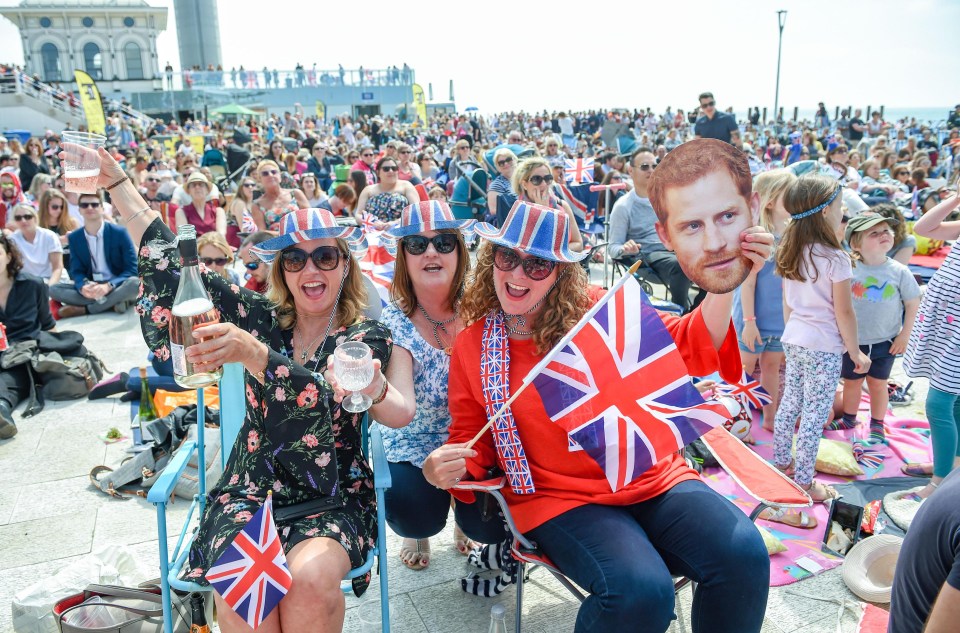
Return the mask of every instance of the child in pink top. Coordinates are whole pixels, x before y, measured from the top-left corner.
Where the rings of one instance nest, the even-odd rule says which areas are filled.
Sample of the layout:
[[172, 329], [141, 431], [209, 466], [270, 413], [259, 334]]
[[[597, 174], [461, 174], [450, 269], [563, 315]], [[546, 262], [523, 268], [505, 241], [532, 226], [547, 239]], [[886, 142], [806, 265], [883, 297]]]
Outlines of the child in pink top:
[[[859, 349], [856, 318], [852, 305], [850, 279], [852, 275], [850, 259], [839, 243], [837, 231], [842, 218], [840, 184], [829, 177], [815, 175], [802, 177], [786, 191], [783, 203], [791, 218], [776, 254], [776, 273], [783, 278], [785, 330], [782, 338], [787, 364], [784, 393], [774, 422], [774, 463], [808, 491], [815, 502], [837, 497], [834, 488], [813, 480], [815, 461], [823, 424], [831, 411], [836, 386], [840, 377], [842, 354], [846, 349], [860, 374], [867, 371], [871, 360]], [[796, 462], [790, 457], [794, 425], [799, 415], [801, 420], [796, 440]]]

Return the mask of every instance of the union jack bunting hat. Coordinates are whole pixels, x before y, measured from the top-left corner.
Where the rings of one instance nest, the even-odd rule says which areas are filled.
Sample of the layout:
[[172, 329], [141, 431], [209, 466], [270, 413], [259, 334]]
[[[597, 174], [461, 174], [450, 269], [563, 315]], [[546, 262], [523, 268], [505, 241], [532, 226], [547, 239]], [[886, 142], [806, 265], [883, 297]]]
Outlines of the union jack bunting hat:
[[471, 230], [476, 221], [471, 219], [456, 219], [447, 203], [439, 200], [429, 200], [409, 205], [403, 209], [399, 224], [384, 231], [385, 234], [393, 238], [401, 238], [407, 236], [440, 229], [459, 229], [463, 231]]
[[568, 245], [569, 239], [569, 219], [564, 209], [554, 209], [519, 200], [513, 205], [500, 230], [488, 223], [478, 223], [474, 229], [479, 236], [495, 244], [518, 250], [530, 255], [557, 262], [570, 263], [579, 262], [589, 254], [582, 252], [571, 252]]
[[338, 238], [346, 240], [352, 253], [357, 254], [366, 251], [367, 245], [360, 228], [338, 225], [335, 217], [329, 210], [318, 208], [304, 208], [287, 214], [282, 218], [279, 236], [250, 247], [250, 251], [263, 261], [270, 264], [280, 251], [301, 242], [323, 238]]

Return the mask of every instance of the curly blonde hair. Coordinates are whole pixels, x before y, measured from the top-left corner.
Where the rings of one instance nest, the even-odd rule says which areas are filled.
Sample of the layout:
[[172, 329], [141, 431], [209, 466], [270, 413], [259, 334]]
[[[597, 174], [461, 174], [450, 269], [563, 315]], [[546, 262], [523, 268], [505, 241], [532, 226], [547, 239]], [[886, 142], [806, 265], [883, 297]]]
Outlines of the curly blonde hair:
[[[363, 319], [363, 311], [366, 307], [366, 290], [359, 264], [351, 256], [346, 240], [337, 239], [336, 243], [341, 252], [341, 259], [345, 261], [348, 267], [337, 309], [336, 325], [346, 327], [354, 324]], [[264, 295], [275, 307], [277, 314], [277, 321], [281, 329], [291, 329], [296, 325], [297, 317], [293, 296], [287, 286], [279, 252], [269, 271], [268, 287]]]
[[[587, 292], [587, 277], [580, 264], [559, 263], [557, 268], [559, 278], [544, 300], [543, 308], [537, 321], [531, 324], [538, 353], [544, 354], [556, 345], [576, 324], [590, 308], [591, 302]], [[478, 250], [475, 268], [460, 305], [461, 316], [467, 326], [486, 317], [490, 312], [502, 309], [495, 290], [493, 255], [493, 244], [485, 241]]]

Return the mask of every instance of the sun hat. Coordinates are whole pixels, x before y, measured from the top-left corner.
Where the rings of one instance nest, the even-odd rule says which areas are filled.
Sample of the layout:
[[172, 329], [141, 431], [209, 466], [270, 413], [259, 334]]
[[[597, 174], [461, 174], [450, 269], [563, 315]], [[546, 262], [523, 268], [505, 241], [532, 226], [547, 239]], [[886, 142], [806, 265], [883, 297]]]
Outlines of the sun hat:
[[900, 221], [875, 213], [867, 212], [855, 216], [850, 219], [845, 233], [846, 241], [849, 242], [853, 234], [859, 232], [867, 230], [881, 223], [887, 223], [892, 227], [898, 225]]
[[521, 251], [530, 255], [553, 261], [565, 263], [578, 263], [589, 255], [585, 252], [571, 252], [568, 245], [569, 237], [569, 219], [564, 209], [554, 209], [518, 199], [513, 205], [500, 229], [486, 222], [476, 224], [475, 231], [480, 237], [496, 244]]
[[368, 247], [359, 227], [341, 226], [337, 223], [335, 216], [329, 210], [318, 208], [304, 208], [286, 214], [281, 220], [279, 236], [250, 247], [250, 251], [266, 263], [271, 263], [279, 252], [298, 243], [315, 239], [328, 238], [337, 238], [346, 240], [351, 251], [356, 256], [362, 256]]
[[842, 566], [842, 577], [849, 590], [866, 602], [881, 603], [890, 603], [895, 567], [903, 541], [901, 537], [888, 534], [879, 534], [859, 542], [848, 552]]
[[199, 182], [203, 183], [207, 187], [208, 191], [211, 190], [211, 185], [209, 181], [204, 174], [198, 171], [194, 171], [188, 178], [184, 186], [187, 190], [193, 183]]
[[441, 229], [458, 229], [462, 231], [470, 231], [477, 222], [472, 219], [456, 219], [447, 203], [439, 200], [428, 200], [406, 206], [402, 211], [400, 220], [398, 224], [384, 231], [387, 236], [394, 238], [400, 238], [429, 231], [435, 231]]

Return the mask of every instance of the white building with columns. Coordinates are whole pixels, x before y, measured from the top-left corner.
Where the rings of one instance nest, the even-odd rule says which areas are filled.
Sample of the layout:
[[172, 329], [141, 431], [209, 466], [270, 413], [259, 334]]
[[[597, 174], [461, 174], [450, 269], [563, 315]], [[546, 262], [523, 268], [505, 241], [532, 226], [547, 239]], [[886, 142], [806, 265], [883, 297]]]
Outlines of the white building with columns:
[[162, 89], [161, 68], [157, 53], [156, 36], [167, 27], [167, 9], [152, 7], [142, 0], [22, 0], [18, 6], [0, 8], [0, 13], [19, 28], [23, 49], [26, 74], [39, 76], [43, 82], [71, 84], [75, 69], [87, 71], [98, 83], [102, 94], [108, 96], [115, 91], [127, 93]]

